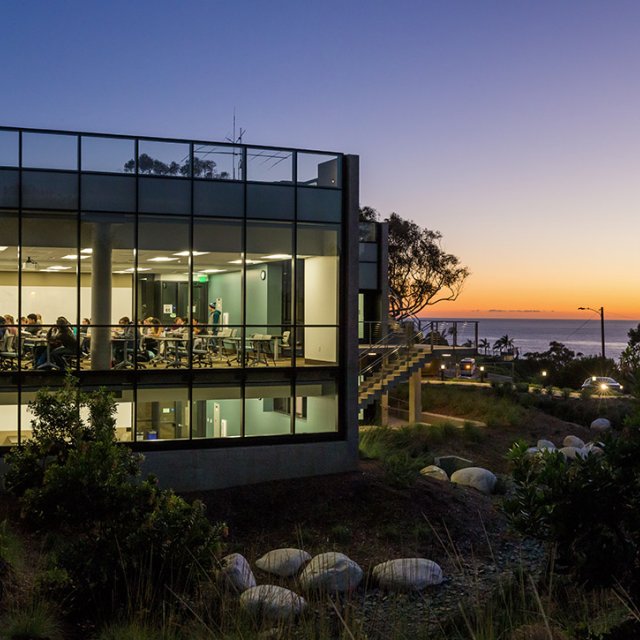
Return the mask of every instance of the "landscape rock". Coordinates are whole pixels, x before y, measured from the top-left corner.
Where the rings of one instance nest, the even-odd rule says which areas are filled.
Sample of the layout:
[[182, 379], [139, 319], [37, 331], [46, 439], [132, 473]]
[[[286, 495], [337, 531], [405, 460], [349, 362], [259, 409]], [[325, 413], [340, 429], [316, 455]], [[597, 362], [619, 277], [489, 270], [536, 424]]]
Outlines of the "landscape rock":
[[224, 585], [231, 588], [239, 593], [256, 586], [256, 581], [248, 561], [241, 554], [233, 553], [222, 558], [220, 570], [218, 572], [218, 577]]
[[497, 480], [496, 476], [490, 471], [486, 469], [478, 467], [471, 467], [456, 471], [451, 477], [451, 481], [454, 483], [472, 487], [486, 494], [491, 494], [494, 490]]
[[356, 589], [363, 577], [363, 572], [359, 565], [344, 554], [336, 552], [327, 552], [313, 557], [300, 576], [300, 582], [303, 588], [310, 590], [315, 589], [330, 592], [344, 592]]
[[601, 443], [597, 443], [589, 442], [582, 448], [586, 455], [590, 454], [601, 455], [605, 452], [603, 448], [605, 446]]
[[444, 470], [450, 478], [455, 471], [465, 468], [473, 467], [473, 461], [454, 455], [443, 456], [435, 457], [434, 460], [435, 465]]
[[307, 605], [304, 599], [289, 589], [274, 585], [259, 585], [244, 591], [240, 597], [240, 606], [254, 616], [275, 620], [286, 620], [300, 615]]
[[529, 447], [526, 452], [527, 455], [532, 456], [537, 454], [541, 451], [536, 447]]
[[583, 440], [576, 436], [569, 435], [564, 438], [563, 443], [563, 447], [569, 447], [582, 448], [586, 445]]
[[295, 575], [305, 563], [311, 560], [311, 555], [304, 550], [293, 548], [280, 548], [267, 553], [257, 560], [255, 564], [260, 569], [266, 572], [283, 577], [289, 577]]
[[578, 448], [573, 446], [565, 446], [558, 450], [564, 455], [565, 459], [575, 459], [579, 457], [583, 458], [586, 457], [586, 453], [582, 447]]
[[430, 465], [420, 470], [420, 474], [424, 476], [443, 481], [448, 481], [449, 477], [447, 473], [441, 468], [435, 465]]
[[372, 573], [374, 577], [379, 583], [381, 587], [392, 590], [421, 590], [428, 586], [437, 585], [443, 582], [443, 575], [441, 567], [433, 561], [422, 558], [402, 558], [381, 563], [375, 566]]
[[548, 440], [544, 439], [540, 439], [537, 443], [537, 448], [540, 450], [556, 450], [556, 445], [552, 442]]
[[595, 432], [599, 433], [607, 431], [611, 429], [611, 424], [609, 420], [605, 418], [597, 418], [592, 422], [590, 426], [591, 430], [595, 431]]

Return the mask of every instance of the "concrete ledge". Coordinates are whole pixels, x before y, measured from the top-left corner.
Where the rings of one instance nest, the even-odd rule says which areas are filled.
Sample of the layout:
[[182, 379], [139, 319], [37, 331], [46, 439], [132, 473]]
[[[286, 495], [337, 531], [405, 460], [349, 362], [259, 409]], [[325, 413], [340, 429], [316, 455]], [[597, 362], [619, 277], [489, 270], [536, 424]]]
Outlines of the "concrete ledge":
[[217, 449], [199, 449], [146, 452], [142, 470], [143, 477], [150, 473], [157, 475], [162, 487], [184, 492], [224, 488], [281, 479], [331, 474], [354, 470], [357, 466], [357, 450], [355, 457], [348, 441], [335, 442], [260, 446]]

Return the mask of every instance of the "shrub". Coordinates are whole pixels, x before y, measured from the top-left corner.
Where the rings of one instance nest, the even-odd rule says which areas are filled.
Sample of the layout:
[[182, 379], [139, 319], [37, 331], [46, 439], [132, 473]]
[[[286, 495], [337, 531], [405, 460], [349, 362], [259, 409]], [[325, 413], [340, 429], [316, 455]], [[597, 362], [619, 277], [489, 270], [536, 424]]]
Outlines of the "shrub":
[[604, 455], [594, 455], [568, 462], [560, 452], [546, 452], [533, 456], [526, 455], [526, 444], [517, 443], [508, 454], [513, 470], [514, 494], [505, 502], [505, 509], [513, 525], [521, 531], [555, 543], [558, 548], [559, 559], [573, 570], [580, 579], [595, 584], [604, 585], [616, 580], [631, 580], [637, 570], [640, 557], [640, 430], [628, 430], [619, 437], [605, 436]]
[[401, 488], [407, 488], [413, 486], [417, 480], [419, 475], [419, 470], [425, 466], [424, 460], [413, 458], [405, 452], [399, 452], [387, 456], [382, 461], [385, 477], [389, 484]]
[[23, 608], [10, 611], [4, 615], [0, 623], [1, 630], [0, 635], [0, 640], [62, 640], [63, 636], [59, 622], [51, 607], [43, 602], [37, 602]]
[[91, 605], [96, 615], [143, 598], [147, 607], [166, 599], [171, 592], [195, 589], [195, 574], [213, 568], [213, 555], [219, 546], [223, 524], [213, 528], [204, 515], [204, 506], [198, 502], [190, 505], [172, 492], [158, 489], [155, 478], [139, 481], [141, 457], [115, 441], [114, 401], [105, 391], [82, 393], [69, 377], [63, 388], [55, 394], [42, 390], [29, 408], [34, 415], [33, 438], [8, 453], [7, 487], [20, 498], [24, 516], [32, 526], [53, 536], [54, 548], [52, 569], [57, 579], [50, 584], [53, 590], [58, 587], [70, 606], [80, 609]]

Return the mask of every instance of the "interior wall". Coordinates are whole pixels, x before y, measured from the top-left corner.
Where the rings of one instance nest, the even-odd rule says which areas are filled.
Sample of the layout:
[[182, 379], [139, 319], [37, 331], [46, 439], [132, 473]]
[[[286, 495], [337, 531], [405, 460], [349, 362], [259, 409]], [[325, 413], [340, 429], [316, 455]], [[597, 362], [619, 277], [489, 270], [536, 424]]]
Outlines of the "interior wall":
[[241, 324], [242, 318], [241, 311], [242, 297], [241, 271], [211, 275], [209, 278], [209, 302], [213, 302], [218, 298], [222, 298], [222, 312], [229, 315], [229, 325]]
[[[318, 256], [305, 259], [304, 281], [305, 291], [311, 293], [304, 298], [305, 324], [322, 324], [333, 325], [337, 324], [337, 274], [338, 262], [334, 256]], [[304, 357], [316, 361], [337, 362], [337, 348], [334, 329], [305, 329]]]

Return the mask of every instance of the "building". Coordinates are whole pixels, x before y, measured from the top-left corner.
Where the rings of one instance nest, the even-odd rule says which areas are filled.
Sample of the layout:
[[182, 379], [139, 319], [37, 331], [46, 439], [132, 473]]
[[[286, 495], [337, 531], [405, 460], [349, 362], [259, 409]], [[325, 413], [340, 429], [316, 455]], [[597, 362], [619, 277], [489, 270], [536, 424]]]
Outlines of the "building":
[[[358, 288], [358, 166], [358, 157], [337, 153], [223, 143], [0, 127], [0, 313], [5, 319], [0, 340], [0, 446], [7, 448], [30, 437], [28, 404], [40, 387], [60, 385], [65, 370], [74, 373], [83, 388], [107, 387], [117, 397], [117, 438], [145, 454], [145, 468], [178, 490], [228, 486], [279, 478], [335, 472], [355, 467], [357, 455]], [[70, 331], [76, 336], [74, 349], [63, 349], [45, 334]], [[41, 315], [42, 329], [32, 323], [30, 315]]]

